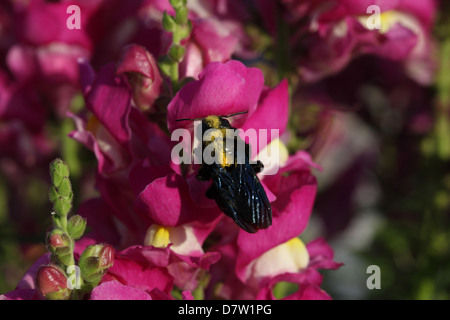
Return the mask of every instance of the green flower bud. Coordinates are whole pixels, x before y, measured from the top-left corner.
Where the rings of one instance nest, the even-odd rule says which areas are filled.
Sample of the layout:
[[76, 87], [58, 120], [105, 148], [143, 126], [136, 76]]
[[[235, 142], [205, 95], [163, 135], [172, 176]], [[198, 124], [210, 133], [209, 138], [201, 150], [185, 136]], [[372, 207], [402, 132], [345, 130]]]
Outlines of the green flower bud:
[[71, 183], [68, 177], [63, 177], [61, 182], [59, 186], [57, 186], [57, 192], [60, 196], [72, 198], [73, 197], [72, 192], [72, 188]]
[[72, 198], [67, 198], [62, 196], [58, 196], [55, 202], [54, 201], [53, 209], [55, 213], [62, 216], [66, 216], [70, 211], [72, 207]]
[[75, 240], [76, 240], [80, 239], [83, 235], [85, 231], [87, 222], [85, 221], [87, 220], [78, 215], [74, 215], [69, 219], [67, 227], [68, 232], [71, 237]]
[[71, 183], [69, 179], [69, 170], [67, 165], [60, 159], [55, 159], [50, 165], [50, 173], [53, 185], [50, 187], [49, 196], [50, 201], [53, 203], [53, 209], [58, 216], [66, 216], [69, 212], [71, 210], [72, 204], [73, 195]]
[[68, 167], [61, 159], [57, 158], [50, 165], [50, 173], [53, 184], [53, 185], [58, 186], [60, 185], [64, 177], [69, 177], [69, 169]]
[[55, 203], [57, 200], [59, 196], [55, 187], [53, 186], [51, 186], [49, 192], [49, 200], [53, 203]]
[[58, 263], [66, 266], [70, 265], [74, 263], [73, 258], [72, 252], [73, 248], [73, 243], [71, 239], [68, 234], [64, 232], [60, 229], [53, 229], [47, 236], [47, 245], [48, 249], [52, 254], [52, 260], [56, 263]]
[[169, 55], [171, 59], [177, 62], [180, 62], [184, 56], [185, 52], [185, 48], [183, 46], [177, 45], [173, 45], [169, 50]]
[[92, 245], [87, 247], [82, 254], [79, 260], [79, 266], [81, 270], [81, 275], [83, 279], [88, 283], [95, 285], [99, 283], [103, 275], [106, 273], [107, 269], [113, 265], [115, 252], [113, 247], [107, 244], [103, 245], [102, 244], [98, 245]]

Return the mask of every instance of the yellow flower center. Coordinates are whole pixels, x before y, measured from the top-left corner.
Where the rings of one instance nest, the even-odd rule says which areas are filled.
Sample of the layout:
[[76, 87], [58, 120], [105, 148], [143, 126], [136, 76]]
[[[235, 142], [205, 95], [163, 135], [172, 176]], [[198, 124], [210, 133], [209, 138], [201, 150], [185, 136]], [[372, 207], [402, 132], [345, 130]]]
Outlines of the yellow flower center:
[[160, 226], [156, 225], [152, 225], [147, 231], [144, 241], [145, 245], [153, 246], [159, 248], [163, 248], [167, 247], [170, 241], [169, 238], [169, 228], [167, 227]]

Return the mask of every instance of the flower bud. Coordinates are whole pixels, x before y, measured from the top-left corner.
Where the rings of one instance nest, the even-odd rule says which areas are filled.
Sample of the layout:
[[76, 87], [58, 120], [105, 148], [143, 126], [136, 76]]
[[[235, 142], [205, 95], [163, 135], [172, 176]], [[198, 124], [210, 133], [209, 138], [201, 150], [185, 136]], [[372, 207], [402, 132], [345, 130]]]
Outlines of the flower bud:
[[53, 203], [53, 210], [57, 215], [62, 216], [66, 216], [70, 211], [72, 207], [72, 197], [68, 198], [61, 196], [57, 196], [55, 201]]
[[52, 185], [49, 192], [49, 198], [53, 205], [53, 209], [55, 213], [59, 216], [66, 216], [71, 209], [73, 196], [72, 187], [69, 178], [69, 170], [67, 165], [60, 159], [55, 159], [50, 165], [50, 174], [52, 181]]
[[48, 234], [47, 238], [47, 242], [49, 249], [52, 253], [58, 250], [71, 246], [71, 241], [69, 235], [68, 235], [61, 230], [59, 229], [54, 229]]
[[60, 185], [64, 177], [68, 178], [69, 176], [69, 171], [68, 167], [61, 159], [57, 158], [50, 164], [50, 173], [53, 185], [58, 186]]
[[59, 268], [53, 265], [47, 265], [45, 266], [41, 266], [38, 270], [36, 279], [37, 287], [43, 296], [50, 300], [68, 300], [70, 296], [71, 290], [67, 288], [67, 278], [64, 272]]
[[67, 227], [68, 232], [71, 237], [75, 240], [76, 240], [80, 239], [83, 235], [85, 231], [87, 222], [84, 218], [78, 215], [74, 215], [69, 219]]
[[81, 270], [81, 276], [87, 283], [95, 285], [99, 283], [102, 277], [106, 272], [108, 268], [112, 266], [114, 262], [114, 256], [115, 252], [113, 247], [107, 244], [105, 245], [99, 244], [101, 245], [92, 245], [87, 247], [82, 254], [79, 260], [79, 266]]
[[122, 51], [116, 70], [117, 74], [126, 74], [129, 83], [133, 90], [133, 98], [137, 106], [142, 110], [148, 110], [159, 96], [162, 89], [162, 78], [158, 69], [157, 63], [153, 56], [143, 47], [139, 45], [133, 44], [125, 47]]
[[182, 46], [178, 45], [174, 45], [170, 48], [169, 53], [170, 58], [174, 60], [175, 61], [180, 62], [182, 59], [185, 53], [185, 48]]
[[73, 264], [72, 245], [72, 241], [68, 234], [59, 229], [53, 229], [47, 236], [47, 243], [48, 249], [52, 254], [52, 259], [56, 262], [60, 263], [67, 266]]

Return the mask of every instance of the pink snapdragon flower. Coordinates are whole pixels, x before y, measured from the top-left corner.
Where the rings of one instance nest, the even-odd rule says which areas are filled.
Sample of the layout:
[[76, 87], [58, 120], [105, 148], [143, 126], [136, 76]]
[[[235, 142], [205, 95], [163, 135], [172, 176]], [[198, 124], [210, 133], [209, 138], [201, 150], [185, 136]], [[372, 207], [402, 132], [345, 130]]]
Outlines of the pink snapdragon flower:
[[[315, 178], [311, 174], [311, 168], [317, 167], [306, 152], [301, 151], [290, 157], [284, 151], [283, 165], [278, 174], [271, 176], [264, 176], [261, 181], [272, 204], [273, 218], [273, 225], [265, 230], [260, 230], [255, 234], [250, 234], [240, 229], [227, 218], [216, 230], [222, 240], [213, 249], [221, 252], [223, 258], [216, 264], [212, 266], [212, 286], [220, 284], [223, 291], [218, 296], [234, 299], [246, 299], [260, 297], [264, 288], [273, 286], [276, 282], [291, 277], [292, 282], [313, 286], [312, 291], [304, 292], [305, 288], [301, 286], [301, 292], [297, 296], [318, 298], [322, 292], [318, 289], [322, 279], [311, 271], [303, 273], [296, 278], [308, 265], [297, 266], [295, 261], [292, 269], [283, 270], [289, 255], [273, 260], [276, 265], [266, 274], [265, 268], [271, 268], [269, 263], [256, 263], [259, 258], [272, 255], [268, 251], [289, 241], [296, 243], [300, 241], [296, 237], [302, 233], [309, 219], [315, 197], [317, 185]], [[240, 62], [231, 61], [225, 64], [215, 63], [208, 65], [198, 77], [199, 80], [189, 83], [182, 88], [168, 106], [168, 126], [170, 130], [189, 125], [175, 120], [187, 118], [203, 118], [209, 115], [224, 115], [247, 111], [241, 118], [231, 119], [233, 126], [245, 129], [278, 129], [282, 136], [287, 123], [288, 107], [288, 89], [286, 80], [273, 89], [263, 87], [262, 73], [259, 69], [247, 68]], [[252, 158], [257, 156], [261, 149], [272, 145], [284, 149], [282, 141], [269, 139], [263, 147], [253, 146]], [[193, 179], [187, 179], [194, 190], [205, 190]], [[294, 246], [291, 259], [296, 260], [301, 246]], [[289, 271], [295, 276], [280, 276]], [[337, 268], [340, 264], [332, 264], [332, 268]], [[311, 274], [312, 280], [304, 274]], [[291, 172], [287, 177], [282, 174]], [[269, 280], [277, 278], [274, 283]], [[201, 202], [205, 207], [207, 202]]]
[[[313, 82], [340, 71], [351, 61], [358, 56], [370, 54], [401, 62], [410, 76], [420, 83], [426, 84], [431, 82], [435, 68], [435, 58], [433, 54], [433, 41], [431, 37], [431, 31], [436, 11], [436, 1], [432, 0], [414, 1], [357, 1], [353, 0], [337, 1], [303, 1], [281, 0], [284, 17], [293, 32], [291, 40], [293, 50], [291, 54], [295, 61], [300, 75], [304, 81]], [[276, 24], [273, 17], [264, 13], [274, 9], [275, 3], [262, 0], [259, 3], [261, 13], [269, 29], [276, 34]], [[370, 16], [374, 13], [372, 5], [379, 9], [381, 14], [377, 16]], [[373, 23], [379, 21], [379, 26]]]

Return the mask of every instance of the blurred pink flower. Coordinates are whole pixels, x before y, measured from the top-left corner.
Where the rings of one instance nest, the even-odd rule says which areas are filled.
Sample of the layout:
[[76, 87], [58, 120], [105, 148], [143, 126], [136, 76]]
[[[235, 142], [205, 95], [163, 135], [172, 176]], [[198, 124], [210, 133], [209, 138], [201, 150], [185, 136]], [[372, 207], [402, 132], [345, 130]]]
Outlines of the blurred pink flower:
[[127, 45], [122, 51], [121, 57], [118, 62], [116, 70], [117, 74], [124, 74], [127, 76], [130, 86], [133, 90], [133, 98], [136, 105], [142, 110], [146, 110], [151, 108], [156, 100], [159, 96], [162, 90], [162, 79], [155, 59], [144, 47], [137, 45]]
[[[336, 1], [321, 0], [317, 1], [303, 1], [281, 0], [285, 20], [293, 32], [291, 39], [292, 56], [302, 79], [307, 82], [313, 82], [340, 71], [351, 61], [356, 57], [369, 54], [375, 55], [401, 62], [410, 76], [421, 84], [430, 84], [435, 70], [435, 58], [433, 52], [433, 41], [431, 37], [431, 28], [434, 22], [437, 4], [435, 0], [411, 1], [404, 0], [394, 1], [358, 1], [354, 0]], [[267, 28], [275, 35], [277, 28], [273, 17], [263, 13], [275, 10], [275, 4], [269, 1], [260, 0], [258, 4]], [[381, 12], [379, 28], [373, 28], [371, 19], [372, 11], [368, 10], [371, 5], [379, 6]]]

